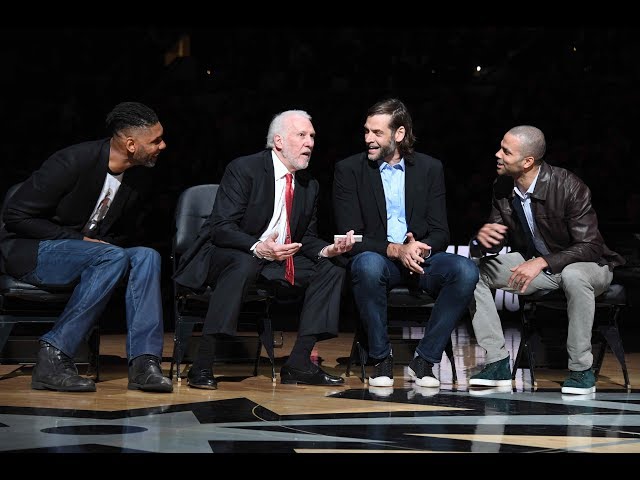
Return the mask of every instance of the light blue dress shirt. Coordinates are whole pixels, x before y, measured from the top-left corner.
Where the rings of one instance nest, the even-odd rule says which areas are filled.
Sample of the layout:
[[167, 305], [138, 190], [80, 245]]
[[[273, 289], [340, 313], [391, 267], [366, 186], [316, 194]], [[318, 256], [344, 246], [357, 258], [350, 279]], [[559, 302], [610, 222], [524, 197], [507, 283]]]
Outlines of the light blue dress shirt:
[[388, 241], [396, 243], [403, 243], [406, 237], [407, 229], [407, 225], [405, 207], [405, 163], [403, 158], [400, 162], [392, 166], [382, 160], [378, 163], [385, 195], [387, 219], [387, 237]]

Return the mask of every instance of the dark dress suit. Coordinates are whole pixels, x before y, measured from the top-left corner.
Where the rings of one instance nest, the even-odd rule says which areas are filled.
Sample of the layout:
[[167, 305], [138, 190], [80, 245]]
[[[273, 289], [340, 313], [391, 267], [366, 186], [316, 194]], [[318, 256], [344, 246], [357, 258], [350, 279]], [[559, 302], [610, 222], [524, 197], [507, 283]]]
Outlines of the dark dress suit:
[[[40, 241], [45, 240], [75, 239], [82, 240], [84, 236], [81, 231], [93, 211], [108, 171], [110, 138], [86, 142], [65, 148], [55, 153], [36, 171], [31, 175], [15, 193], [4, 214], [5, 227], [0, 232], [0, 269], [16, 278], [20, 278], [35, 269]], [[127, 247], [135, 244], [140, 231], [139, 223], [144, 205], [140, 198], [149, 186], [141, 167], [128, 169], [123, 176], [121, 185], [104, 219], [101, 223], [96, 238], [121, 247]]]
[[[365, 251], [373, 251], [385, 256], [389, 242], [387, 238], [387, 219], [385, 195], [378, 163], [368, 160], [366, 153], [361, 153], [342, 160], [336, 164], [334, 190], [334, 208], [338, 232], [353, 229], [358, 234], [363, 234], [362, 242], [355, 243], [351, 251], [345, 254], [353, 256]], [[429, 156], [417, 152], [410, 157], [405, 158], [405, 209], [408, 230], [413, 233], [415, 240], [424, 242], [432, 247], [432, 254], [441, 251], [446, 251], [449, 243], [449, 233], [446, 210], [446, 195], [443, 168], [441, 162]]]
[[422, 265], [425, 273], [411, 275], [401, 262], [387, 257], [387, 213], [384, 189], [378, 162], [368, 160], [366, 152], [346, 158], [336, 164], [334, 178], [334, 209], [338, 232], [352, 229], [364, 238], [345, 254], [352, 257], [350, 267], [354, 297], [361, 319], [368, 334], [369, 354], [376, 359], [385, 359], [391, 351], [387, 328], [387, 294], [390, 289], [401, 284], [423, 289], [437, 298], [423, 337], [415, 352], [432, 365], [439, 362], [452, 331], [472, 297], [478, 274], [477, 267], [470, 259], [446, 252], [449, 241], [449, 234], [446, 210], [444, 173], [441, 161], [417, 152], [405, 158], [405, 215], [408, 232], [412, 232], [415, 239], [431, 246], [432, 252]]
[[[202, 333], [236, 335], [240, 308], [249, 286], [259, 278], [284, 283], [284, 262], [270, 262], [253, 256], [251, 249], [268, 226], [273, 214], [275, 192], [273, 163], [271, 150], [265, 150], [255, 154], [235, 159], [227, 166], [219, 187], [211, 215], [203, 225], [194, 246], [181, 257], [174, 279], [180, 284], [195, 289], [202, 289], [209, 285], [214, 287]], [[316, 216], [319, 185], [304, 169], [295, 173], [295, 186], [290, 226], [292, 242], [302, 242], [302, 247], [294, 257], [296, 287], [306, 288], [298, 335], [334, 336], [338, 334], [340, 301], [344, 278], [344, 270], [325, 258], [318, 258], [319, 251], [329, 243], [317, 237]]]

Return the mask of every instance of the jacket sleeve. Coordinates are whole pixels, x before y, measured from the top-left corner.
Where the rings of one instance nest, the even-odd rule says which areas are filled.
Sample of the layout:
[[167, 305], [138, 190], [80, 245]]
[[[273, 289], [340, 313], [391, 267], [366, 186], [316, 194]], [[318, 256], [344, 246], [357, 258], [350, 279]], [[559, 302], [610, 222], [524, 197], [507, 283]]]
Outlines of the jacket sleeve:
[[71, 189], [77, 180], [76, 176], [68, 172], [73, 172], [68, 157], [57, 152], [47, 159], [40, 168], [29, 177], [13, 196], [4, 213], [5, 230], [14, 233], [20, 237], [31, 239], [83, 239], [83, 234], [77, 231], [60, 225], [51, 220], [55, 218], [56, 209], [63, 195]]
[[598, 228], [597, 215], [592, 206], [590, 189], [582, 181], [571, 183], [573, 190], [566, 195], [568, 199], [564, 214], [567, 229], [572, 243], [566, 248], [558, 252], [548, 254], [543, 257], [549, 265], [550, 272], [559, 273], [567, 265], [577, 262], [596, 262], [602, 257], [604, 250], [604, 242]]
[[[355, 243], [350, 251], [345, 253], [346, 256], [353, 256], [365, 251], [373, 251], [385, 256], [387, 251], [388, 241], [375, 238], [365, 232], [365, 223], [360, 208], [361, 203], [354, 171], [346, 161], [341, 161], [336, 164], [334, 173], [333, 194], [333, 207], [336, 225], [338, 233], [344, 233], [353, 229], [355, 234], [363, 234], [362, 242]], [[375, 208], [374, 204], [369, 208]]]
[[306, 228], [301, 240], [302, 245], [300, 253], [306, 257], [314, 261], [318, 261], [318, 256], [320, 252], [325, 246], [329, 245], [329, 243], [318, 237], [317, 226], [317, 208], [319, 193], [319, 185], [317, 181], [313, 180], [310, 184], [311, 190], [313, 193], [312, 208]]
[[431, 170], [428, 176], [430, 181], [426, 189], [426, 197], [424, 200], [428, 206], [426, 214], [427, 235], [423, 238], [416, 238], [432, 247], [433, 252], [445, 251], [448, 247], [450, 238], [447, 216], [446, 203], [446, 191], [443, 166], [439, 161], [437, 167]]
[[238, 163], [232, 162], [227, 167], [219, 186], [212, 211], [211, 220], [211, 240], [214, 245], [225, 248], [233, 248], [249, 252], [252, 246], [258, 241], [257, 237], [247, 234], [241, 227], [241, 223], [249, 205], [250, 194], [252, 186], [252, 179], [238, 167]]

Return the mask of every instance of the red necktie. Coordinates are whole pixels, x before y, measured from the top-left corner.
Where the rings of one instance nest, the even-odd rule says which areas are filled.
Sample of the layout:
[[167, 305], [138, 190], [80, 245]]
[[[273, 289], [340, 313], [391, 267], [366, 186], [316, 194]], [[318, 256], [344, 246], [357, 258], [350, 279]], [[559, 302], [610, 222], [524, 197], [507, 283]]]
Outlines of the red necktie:
[[[293, 193], [292, 182], [293, 175], [289, 172], [286, 176], [285, 202], [287, 215], [285, 244], [291, 243], [291, 237], [290, 222], [294, 191]], [[286, 259], [285, 268], [285, 279], [292, 285], [294, 285], [294, 265], [293, 256], [291, 256]]]

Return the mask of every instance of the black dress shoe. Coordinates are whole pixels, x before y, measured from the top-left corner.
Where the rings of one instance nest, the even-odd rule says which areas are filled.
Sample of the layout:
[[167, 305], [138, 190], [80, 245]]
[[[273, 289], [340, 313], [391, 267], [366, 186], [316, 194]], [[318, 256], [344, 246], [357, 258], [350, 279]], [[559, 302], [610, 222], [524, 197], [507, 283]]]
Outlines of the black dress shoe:
[[192, 367], [189, 371], [187, 377], [188, 384], [190, 387], [202, 389], [208, 389], [213, 390], [217, 389], [217, 382], [213, 374], [212, 369], [195, 369]]
[[332, 386], [339, 385], [344, 383], [344, 378], [331, 375], [324, 371], [316, 365], [312, 365], [309, 370], [303, 371], [287, 365], [282, 365], [280, 373], [282, 384], [296, 384], [319, 385]]
[[134, 358], [129, 369], [129, 378], [128, 389], [133, 390], [140, 390], [148, 392], [162, 392], [167, 393], [173, 391], [173, 385], [171, 379], [163, 376], [161, 367], [158, 358], [152, 355], [145, 354]]
[[96, 392], [95, 382], [91, 379], [80, 376], [72, 359], [64, 353], [49, 343], [41, 341], [37, 361], [32, 374], [32, 381], [31, 385], [33, 389], [39, 390], [50, 389], [48, 390], [75, 392]]

